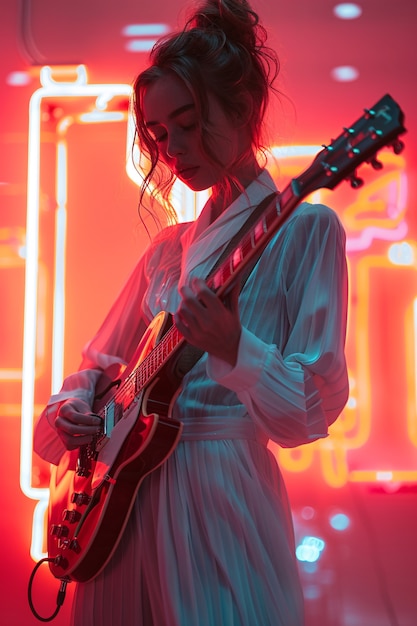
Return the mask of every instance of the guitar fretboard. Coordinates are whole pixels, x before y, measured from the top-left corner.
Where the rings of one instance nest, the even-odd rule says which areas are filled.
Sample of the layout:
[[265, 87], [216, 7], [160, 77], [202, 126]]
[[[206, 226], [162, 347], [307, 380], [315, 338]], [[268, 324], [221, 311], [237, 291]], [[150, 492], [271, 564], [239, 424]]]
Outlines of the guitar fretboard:
[[[248, 264], [262, 249], [299, 202], [299, 197], [294, 193], [290, 184], [283, 193], [274, 198], [254, 225], [243, 237], [241, 241], [220, 265], [207, 279], [207, 284], [217, 295], [221, 296]], [[150, 382], [185, 341], [183, 337], [173, 324], [158, 343], [137, 367], [125, 379], [112, 398], [102, 409], [103, 417], [108, 420], [108, 416], [112, 415], [110, 422], [117, 422], [138, 395]]]
[[175, 326], [171, 326], [159, 342], [143, 360], [126, 378], [117, 390], [114, 395], [101, 409], [100, 414], [104, 419], [108, 419], [108, 415], [117, 412], [114, 422], [118, 421], [122, 415], [129, 407], [142, 390], [147, 386], [161, 369], [175, 351], [185, 340]]

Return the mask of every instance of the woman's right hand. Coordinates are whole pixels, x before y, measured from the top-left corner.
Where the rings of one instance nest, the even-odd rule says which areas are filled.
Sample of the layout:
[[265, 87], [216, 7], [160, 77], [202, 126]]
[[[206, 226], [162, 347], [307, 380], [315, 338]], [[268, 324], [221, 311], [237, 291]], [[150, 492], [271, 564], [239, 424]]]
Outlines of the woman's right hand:
[[59, 436], [68, 450], [74, 449], [91, 442], [94, 435], [99, 432], [102, 424], [102, 419], [98, 416], [92, 413], [91, 408], [88, 403], [81, 399], [74, 398], [64, 401], [59, 409], [55, 422], [56, 429]]

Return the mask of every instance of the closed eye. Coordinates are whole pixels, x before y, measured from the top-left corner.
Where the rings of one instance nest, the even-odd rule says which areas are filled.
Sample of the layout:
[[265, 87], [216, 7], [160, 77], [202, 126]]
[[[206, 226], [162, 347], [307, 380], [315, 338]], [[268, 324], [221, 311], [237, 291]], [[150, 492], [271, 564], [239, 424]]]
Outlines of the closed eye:
[[166, 140], [167, 136], [167, 133], [163, 133], [163, 134], [156, 136], [154, 136], [154, 139], [156, 143], [161, 143]]
[[181, 128], [186, 131], [189, 131], [193, 130], [197, 128], [197, 124], [195, 123], [191, 123], [193, 124], [186, 125], [182, 125]]
[[[159, 144], [165, 142], [168, 136], [168, 132], [155, 133], [154, 131], [153, 135], [155, 142]], [[195, 130], [197, 128], [197, 124], [194, 122], [190, 124], [185, 124], [179, 125], [179, 128], [184, 131], [187, 132]]]

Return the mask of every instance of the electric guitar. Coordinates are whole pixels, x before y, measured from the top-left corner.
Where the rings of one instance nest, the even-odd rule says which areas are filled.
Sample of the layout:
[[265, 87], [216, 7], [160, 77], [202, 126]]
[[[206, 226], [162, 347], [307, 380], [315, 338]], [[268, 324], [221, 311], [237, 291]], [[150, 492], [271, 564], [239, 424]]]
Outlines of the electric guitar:
[[[187, 344], [175, 326], [170, 315], [163, 312], [154, 318], [140, 342], [131, 362], [123, 372], [106, 371], [99, 382], [93, 411], [102, 417], [102, 430], [91, 443], [64, 454], [58, 466], [53, 467], [50, 488], [48, 551], [51, 571], [57, 579], [84, 582], [92, 579], [105, 567], [115, 550], [125, 527], [139, 488], [144, 478], [162, 464], [173, 451], [181, 436], [182, 424], [170, 417], [170, 411], [184, 375], [197, 360], [191, 356], [187, 364]], [[358, 165], [368, 161], [376, 170], [383, 166], [377, 159], [377, 152], [384, 146], [391, 146], [397, 154], [403, 149], [403, 142], [397, 137], [406, 131], [403, 125], [404, 116], [398, 104], [386, 94], [374, 107], [365, 110], [364, 115], [319, 152], [310, 166], [297, 178], [292, 179], [289, 185], [267, 207], [259, 219], [227, 258], [207, 277], [207, 285], [220, 297], [225, 298], [238, 277], [258, 256], [283, 223], [308, 194], [322, 187], [332, 189], [347, 178], [355, 189], [363, 183], [356, 173]]]

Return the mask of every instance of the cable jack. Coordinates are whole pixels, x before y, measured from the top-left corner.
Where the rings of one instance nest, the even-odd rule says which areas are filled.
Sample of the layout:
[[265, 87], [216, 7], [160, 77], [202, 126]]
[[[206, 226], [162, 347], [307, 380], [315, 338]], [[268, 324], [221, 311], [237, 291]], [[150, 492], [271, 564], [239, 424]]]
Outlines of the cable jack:
[[44, 617], [39, 614], [35, 608], [32, 597], [32, 590], [34, 578], [40, 566], [46, 562], [55, 562], [57, 565], [57, 559], [60, 559], [61, 557], [52, 558], [48, 557], [40, 560], [35, 566], [30, 577], [28, 587], [28, 600], [30, 608], [33, 614], [39, 621], [46, 622], [52, 621], [58, 614], [64, 602], [66, 594], [66, 589], [68, 582], [71, 582], [70, 579], [64, 578], [60, 579], [60, 586], [57, 594], [56, 603], [56, 608], [53, 614], [48, 617]]

